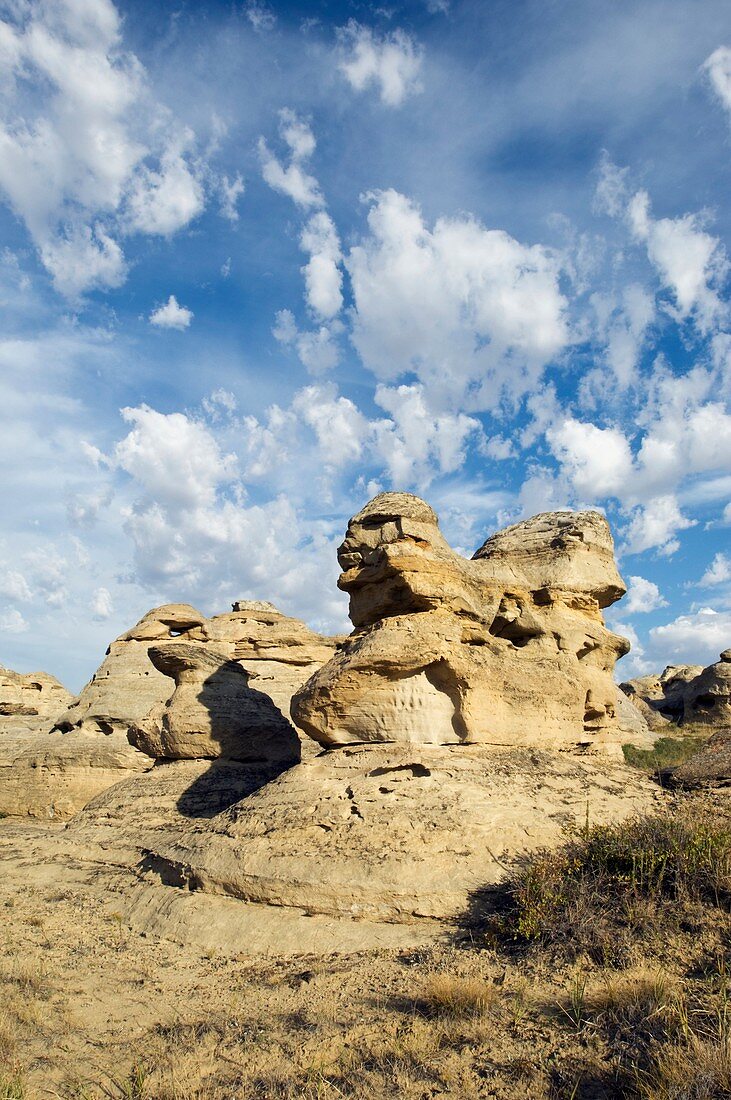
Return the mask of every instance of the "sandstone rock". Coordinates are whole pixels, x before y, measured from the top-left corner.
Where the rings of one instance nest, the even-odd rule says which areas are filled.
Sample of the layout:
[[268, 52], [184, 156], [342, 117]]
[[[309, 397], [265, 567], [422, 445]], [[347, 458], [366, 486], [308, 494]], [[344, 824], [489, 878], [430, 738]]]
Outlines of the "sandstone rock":
[[291, 764], [300, 759], [299, 737], [269, 696], [249, 686], [250, 676], [238, 661], [230, 659], [228, 652], [210, 643], [177, 642], [150, 646], [148, 655], [155, 668], [174, 680], [175, 688], [168, 702], [148, 715], [140, 726], [133, 726], [129, 735], [133, 744], [151, 757], [172, 759], [225, 758], [242, 762]]
[[22, 719], [33, 719], [28, 725], [48, 728], [60, 712], [66, 709], [73, 697], [55, 677], [43, 672], [20, 674], [0, 666], [0, 734], [5, 727], [7, 718]]
[[148, 657], [149, 645], [155, 641], [200, 640], [207, 638], [206, 619], [191, 606], [183, 604], [172, 604], [152, 609], [134, 626], [111, 643], [104, 661], [78, 697], [56, 723], [56, 728], [64, 732], [81, 728], [108, 734], [119, 731], [125, 740], [129, 728], [144, 718], [153, 706], [163, 703], [171, 693], [170, 680], [153, 666]]
[[529, 850], [561, 842], [567, 824], [617, 820], [651, 806], [663, 793], [644, 776], [618, 764], [589, 757], [526, 748], [503, 750], [478, 746], [370, 745], [333, 750], [297, 765], [208, 822], [192, 829], [159, 831], [152, 841], [149, 864], [163, 880], [212, 894], [227, 894], [254, 904], [358, 921], [411, 922], [429, 919], [453, 919], [468, 911], [474, 890], [500, 881], [512, 860]]
[[720, 656], [719, 661], [702, 670], [688, 683], [683, 696], [683, 720], [685, 724], [701, 725], [713, 729], [728, 729], [731, 725], [731, 651], [725, 650]]
[[66, 820], [74, 815], [98, 793], [128, 777], [139, 774], [152, 766], [153, 761], [133, 748], [118, 734], [107, 737], [83, 729], [64, 734], [59, 732], [35, 734], [11, 760], [0, 756], [0, 813], [10, 816], [25, 816], [33, 818]]
[[[487, 540], [471, 561], [453, 552], [440, 533], [435, 513], [425, 502], [407, 493], [384, 493], [375, 498], [351, 520], [338, 556], [343, 571], [338, 583], [350, 596], [350, 614], [356, 630], [292, 698], [292, 716], [298, 725], [323, 746], [386, 741], [436, 744], [533, 745], [600, 749], [617, 754], [627, 735], [617, 715], [617, 690], [611, 678], [616, 659], [630, 648], [626, 640], [606, 629], [600, 611], [626, 590], [614, 564], [612, 539], [606, 519], [594, 512], [544, 514], [510, 527]], [[653, 741], [645, 730], [637, 735], [642, 746]]]
[[240, 601], [233, 603], [233, 612], [214, 616], [207, 622], [210, 641], [218, 647], [226, 646], [229, 657], [239, 662], [249, 675], [251, 685], [269, 696], [285, 717], [289, 718], [291, 698], [304, 682], [332, 656], [339, 639], [322, 636], [311, 630], [301, 621], [284, 615], [271, 604], [263, 601]]

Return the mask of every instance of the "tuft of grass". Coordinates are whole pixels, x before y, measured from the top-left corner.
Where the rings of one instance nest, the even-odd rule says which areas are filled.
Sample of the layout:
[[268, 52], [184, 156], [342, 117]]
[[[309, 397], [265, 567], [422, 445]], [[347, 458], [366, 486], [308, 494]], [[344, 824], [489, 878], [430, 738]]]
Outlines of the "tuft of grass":
[[629, 743], [622, 746], [625, 762], [631, 766], [644, 771], [657, 772], [678, 766], [690, 759], [699, 750], [700, 742], [697, 736], [686, 736], [682, 737], [661, 737], [655, 744], [652, 749], [639, 749]]
[[25, 1088], [21, 1078], [16, 1075], [8, 1076], [0, 1073], [0, 1100], [25, 1100], [26, 1094]]
[[637, 1093], [641, 1100], [716, 1100], [731, 1096], [731, 1041], [728, 1036], [717, 1039], [702, 1038], [694, 1035], [689, 1042], [663, 1045], [657, 1052], [650, 1069], [637, 1071], [636, 1082]]
[[696, 805], [634, 817], [618, 824], [596, 826], [574, 833], [559, 850], [541, 852], [527, 860], [498, 897], [498, 913], [488, 920], [488, 932], [500, 942], [552, 944], [570, 957], [585, 952], [604, 964], [623, 965], [627, 949], [639, 933], [671, 927], [686, 902], [727, 908], [731, 893], [731, 821], [713, 808]]
[[443, 1016], [458, 1018], [484, 1015], [494, 1007], [499, 997], [497, 988], [491, 983], [479, 979], [447, 974], [434, 974], [426, 979], [418, 1006], [426, 1015]]

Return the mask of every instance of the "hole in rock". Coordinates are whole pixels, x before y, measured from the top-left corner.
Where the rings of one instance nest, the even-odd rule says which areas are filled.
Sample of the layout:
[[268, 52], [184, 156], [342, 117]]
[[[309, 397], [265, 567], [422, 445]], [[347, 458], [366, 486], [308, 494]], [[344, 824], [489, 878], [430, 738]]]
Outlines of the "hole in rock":
[[410, 763], [391, 767], [384, 767], [376, 768], [367, 774], [371, 777], [376, 777], [398, 772], [411, 772], [413, 777], [429, 777], [431, 773], [430, 769], [419, 763]]

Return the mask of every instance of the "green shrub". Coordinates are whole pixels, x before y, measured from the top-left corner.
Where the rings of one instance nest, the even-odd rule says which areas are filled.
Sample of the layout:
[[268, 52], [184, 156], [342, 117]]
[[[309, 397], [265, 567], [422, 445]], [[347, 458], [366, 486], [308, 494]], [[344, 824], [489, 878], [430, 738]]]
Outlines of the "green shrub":
[[655, 744], [652, 749], [647, 750], [639, 749], [632, 745], [628, 744], [622, 746], [625, 761], [631, 766], [644, 771], [655, 772], [670, 768], [677, 767], [692, 757], [698, 751], [702, 744], [697, 737], [662, 737]]
[[514, 878], [505, 885], [496, 916], [488, 926], [500, 941], [539, 942], [561, 945], [569, 955], [584, 950], [606, 962], [612, 962], [612, 952], [622, 952], [623, 942], [617, 926], [633, 933], [649, 925], [656, 925], [660, 910], [666, 922], [680, 902], [689, 901], [725, 907], [728, 901], [731, 866], [731, 821], [713, 809], [697, 807], [633, 817], [619, 824], [595, 826], [576, 833], [558, 850], [541, 852], [526, 861]]

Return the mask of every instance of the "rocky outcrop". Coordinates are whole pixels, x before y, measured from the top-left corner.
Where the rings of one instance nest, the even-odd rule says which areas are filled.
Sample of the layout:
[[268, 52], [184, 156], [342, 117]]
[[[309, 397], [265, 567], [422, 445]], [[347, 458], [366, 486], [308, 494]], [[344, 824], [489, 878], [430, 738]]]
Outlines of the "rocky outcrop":
[[154, 642], [169, 641], [205, 640], [208, 636], [205, 617], [187, 604], [170, 604], [151, 610], [133, 627], [110, 644], [103, 662], [87, 685], [56, 723], [56, 728], [62, 732], [82, 728], [107, 735], [119, 732], [125, 741], [130, 727], [144, 718], [152, 707], [164, 702], [172, 692], [169, 679], [152, 665], [148, 656], [148, 649]]
[[[466, 915], [475, 890], [500, 881], [512, 860], [533, 849], [560, 842], [568, 823], [615, 821], [651, 806], [663, 794], [644, 776], [613, 762], [534, 749], [497, 750], [481, 746], [373, 744], [335, 750], [296, 765], [197, 829], [161, 829], [148, 843], [153, 854], [147, 864], [161, 880], [209, 894], [227, 894], [271, 911], [334, 917], [356, 922], [417, 923]], [[331, 950], [339, 942], [337, 936], [329, 940]]]
[[621, 683], [620, 689], [644, 715], [652, 729], [658, 732], [671, 732], [673, 725], [706, 729], [709, 733], [731, 726], [731, 648], [721, 652], [719, 661], [705, 668], [698, 665], [669, 666], [658, 676], [645, 676]]
[[688, 683], [683, 699], [684, 705], [683, 717], [684, 723], [703, 726], [713, 730], [731, 728], [731, 648], [721, 652], [719, 661], [704, 669]]
[[167, 703], [147, 716], [141, 727], [132, 727], [129, 736], [134, 745], [152, 757], [168, 759], [212, 759], [220, 757], [240, 762], [290, 765], [300, 760], [300, 745], [298, 736], [268, 695], [249, 687], [250, 674], [225, 651], [210, 643], [168, 643], [149, 647], [148, 655], [155, 668], [174, 681], [175, 687]]
[[[233, 611], [208, 619], [188, 604], [169, 604], [154, 609], [112, 642], [99, 669], [75, 700], [59, 686], [53, 694], [50, 677], [34, 677], [42, 689], [22, 688], [49, 701], [43, 717], [20, 715], [0, 719], [0, 812], [13, 815], [68, 818], [109, 785], [140, 775], [152, 767], [155, 759], [188, 758], [265, 761], [270, 776], [300, 758], [299, 739], [289, 720], [290, 695], [334, 652], [336, 639], [324, 638], [265, 602], [243, 601], [233, 605]], [[7, 673], [6, 709], [31, 707], [20, 700], [17, 674]], [[312, 754], [318, 747], [307, 737]]]
[[[627, 640], [607, 630], [600, 612], [626, 591], [614, 561], [612, 539], [606, 519], [596, 512], [542, 514], [490, 537], [470, 561], [453, 552], [440, 533], [436, 515], [425, 502], [409, 494], [385, 493], [376, 497], [351, 520], [338, 556], [343, 571], [338, 586], [349, 594], [354, 633], [292, 699], [294, 721], [322, 746], [375, 742], [514, 745], [606, 750], [616, 754], [627, 733], [618, 717], [617, 690], [611, 677], [615, 661], [630, 648]], [[652, 743], [651, 735], [642, 730], [639, 743]]]
[[55, 677], [43, 672], [20, 674], [4, 667], [0, 666], [0, 734], [9, 724], [7, 718], [26, 720], [24, 724], [31, 726], [35, 725], [47, 727], [54, 721], [58, 714], [66, 709], [73, 697]]

